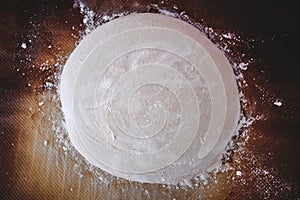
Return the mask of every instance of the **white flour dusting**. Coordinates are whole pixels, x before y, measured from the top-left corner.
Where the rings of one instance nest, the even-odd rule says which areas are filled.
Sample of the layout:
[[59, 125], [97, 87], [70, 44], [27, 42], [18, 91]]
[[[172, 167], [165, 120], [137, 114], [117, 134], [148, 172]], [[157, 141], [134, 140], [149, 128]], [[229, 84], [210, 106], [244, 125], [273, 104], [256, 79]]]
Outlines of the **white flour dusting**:
[[21, 46], [21, 48], [26, 49], [27, 48], [27, 44], [26, 43], [22, 43]]
[[82, 21], [85, 26], [85, 29], [84, 34], [89, 34], [95, 27], [99, 25], [95, 20], [95, 17], [96, 13], [87, 7], [84, 2], [79, 2], [80, 13], [83, 14], [83, 19]]
[[283, 103], [281, 101], [277, 100], [273, 103], [274, 105], [279, 107], [283, 105]]

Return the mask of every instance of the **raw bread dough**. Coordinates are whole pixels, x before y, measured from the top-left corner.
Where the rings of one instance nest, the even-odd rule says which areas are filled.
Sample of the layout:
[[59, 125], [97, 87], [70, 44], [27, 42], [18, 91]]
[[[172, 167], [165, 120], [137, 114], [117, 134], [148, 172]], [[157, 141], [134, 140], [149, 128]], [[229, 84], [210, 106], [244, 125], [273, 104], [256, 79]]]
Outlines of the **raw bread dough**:
[[197, 29], [187, 23], [177, 19], [157, 14], [135, 14], [119, 18], [100, 26], [82, 40], [71, 55], [63, 70], [61, 82], [61, 96], [62, 106], [70, 139], [74, 146], [89, 162], [111, 174], [130, 180], [142, 182], [174, 184], [199, 172], [204, 171], [213, 165], [220, 162], [221, 156], [235, 129], [239, 118], [240, 108], [238, 90], [233, 71], [231, 66], [223, 53]]

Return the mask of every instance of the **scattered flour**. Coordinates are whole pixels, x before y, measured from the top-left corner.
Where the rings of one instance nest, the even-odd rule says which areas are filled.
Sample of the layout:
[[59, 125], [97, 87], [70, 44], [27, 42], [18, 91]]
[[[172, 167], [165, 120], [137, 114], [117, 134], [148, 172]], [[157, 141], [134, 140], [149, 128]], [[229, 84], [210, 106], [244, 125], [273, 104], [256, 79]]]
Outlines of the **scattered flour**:
[[48, 141], [46, 140], [44, 140], [43, 143], [44, 146], [47, 146], [48, 145]]
[[26, 43], [22, 43], [21, 46], [24, 50], [25, 49], [27, 48], [27, 44]]
[[239, 68], [243, 70], [247, 70], [247, 68], [249, 64], [250, 63], [246, 63], [242, 62], [238, 65]]
[[236, 171], [236, 175], [238, 176], [242, 176], [242, 172], [240, 171]]
[[225, 33], [221, 35], [226, 39], [232, 39], [236, 36], [232, 33]]
[[274, 105], [279, 107], [283, 105], [283, 103], [281, 101], [277, 100], [273, 103]]

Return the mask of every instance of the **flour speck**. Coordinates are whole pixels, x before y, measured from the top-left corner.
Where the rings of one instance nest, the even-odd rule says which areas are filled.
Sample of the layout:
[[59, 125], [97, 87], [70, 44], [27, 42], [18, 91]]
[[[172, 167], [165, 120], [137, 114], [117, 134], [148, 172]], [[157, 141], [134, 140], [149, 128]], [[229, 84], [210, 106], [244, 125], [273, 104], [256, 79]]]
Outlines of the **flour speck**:
[[242, 174], [242, 172], [240, 171], [236, 171], [236, 175], [239, 176], [243, 175]]
[[274, 105], [279, 107], [283, 105], [284, 104], [280, 101], [277, 100], [273, 103]]
[[21, 46], [21, 48], [26, 49], [27, 48], [27, 44], [26, 43], [22, 43]]

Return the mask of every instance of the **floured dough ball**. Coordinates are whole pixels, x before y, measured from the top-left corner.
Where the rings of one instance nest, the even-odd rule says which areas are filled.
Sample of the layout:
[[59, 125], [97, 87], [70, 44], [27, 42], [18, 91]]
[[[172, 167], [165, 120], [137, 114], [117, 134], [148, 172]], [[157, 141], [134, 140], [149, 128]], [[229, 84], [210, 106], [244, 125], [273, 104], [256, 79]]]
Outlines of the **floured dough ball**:
[[221, 156], [234, 131], [238, 121], [240, 112], [240, 104], [237, 86], [232, 68], [224, 54], [196, 28], [181, 20], [157, 14], [134, 14], [124, 17], [118, 18], [99, 27], [93, 31], [82, 40], [71, 55], [64, 68], [61, 81], [61, 96], [62, 106], [70, 139], [76, 149], [91, 163], [109, 173], [130, 180], [142, 182], [175, 184], [220, 162]]

